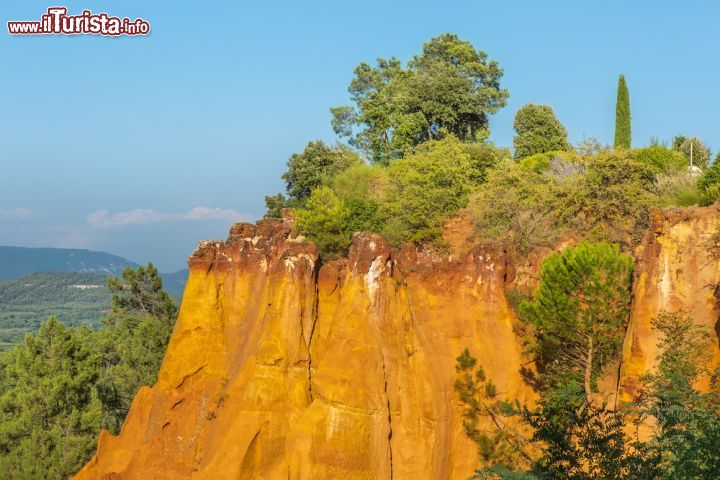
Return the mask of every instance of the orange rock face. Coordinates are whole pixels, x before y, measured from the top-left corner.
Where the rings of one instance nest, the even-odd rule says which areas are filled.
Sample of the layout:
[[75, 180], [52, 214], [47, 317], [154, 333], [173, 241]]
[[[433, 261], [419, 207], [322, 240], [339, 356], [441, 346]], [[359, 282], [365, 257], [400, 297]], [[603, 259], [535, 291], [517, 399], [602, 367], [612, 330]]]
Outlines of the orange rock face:
[[711, 337], [715, 365], [719, 364], [718, 333], [720, 326], [720, 312], [716, 289], [720, 281], [720, 203], [704, 208], [676, 209], [664, 211], [656, 210], [651, 212], [650, 225], [643, 244], [638, 248], [631, 319], [625, 341], [620, 373], [619, 390], [620, 401], [632, 401], [640, 391], [640, 377], [652, 368], [660, 352], [657, 346], [659, 334], [651, 325], [652, 319], [662, 311], [674, 312], [681, 311], [687, 312], [697, 323], [706, 327]]
[[279, 220], [263, 220], [256, 225], [235, 224], [227, 242], [204, 242], [189, 260], [191, 272], [178, 321], [156, 385], [139, 391], [119, 437], [102, 433], [96, 455], [75, 479], [466, 479], [477, 464], [476, 448], [465, 436], [454, 391], [455, 359], [468, 345], [502, 393], [526, 401], [533, 395], [518, 373], [524, 361], [512, 327], [513, 317], [504, 295], [506, 269], [504, 252], [478, 248], [460, 257], [438, 256], [408, 248], [392, 252], [383, 239], [371, 234], [355, 235], [349, 258], [319, 265], [314, 245], [290, 238], [290, 224]]
[[[528, 402], [535, 396], [519, 373], [525, 362], [504, 291], [515, 270], [504, 252], [478, 247], [460, 256], [438, 255], [407, 247], [393, 252], [380, 236], [356, 234], [348, 258], [319, 265], [315, 246], [292, 236], [289, 221], [267, 219], [255, 225], [235, 224], [226, 242], [203, 242], [189, 260], [191, 272], [178, 321], [155, 387], [140, 390], [119, 436], [100, 435], [97, 453], [74, 479], [348, 479], [466, 479], [478, 463], [476, 448], [465, 436], [454, 389], [455, 358], [468, 346], [503, 395]], [[624, 351], [619, 385], [623, 396], [633, 396], [639, 376], [653, 365], [657, 337], [648, 324], [660, 309], [688, 309], [701, 321], [714, 325], [719, 315], [709, 285], [720, 283], [718, 260], [711, 260], [702, 242], [720, 228], [718, 206], [671, 213], [656, 213], [639, 257], [633, 313]]]

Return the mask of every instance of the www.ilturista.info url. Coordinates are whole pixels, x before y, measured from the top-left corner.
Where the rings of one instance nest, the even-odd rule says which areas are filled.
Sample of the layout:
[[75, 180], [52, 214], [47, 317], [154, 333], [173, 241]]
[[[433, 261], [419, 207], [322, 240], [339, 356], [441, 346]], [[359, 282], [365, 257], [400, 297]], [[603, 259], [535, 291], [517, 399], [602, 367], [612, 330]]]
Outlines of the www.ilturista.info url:
[[94, 14], [89, 10], [85, 10], [79, 15], [67, 16], [67, 7], [50, 7], [39, 21], [8, 21], [8, 32], [13, 35], [24, 35], [63, 34], [68, 35], [89, 34], [113, 36], [128, 35], [148, 35], [150, 31], [150, 23], [140, 18], [133, 20], [126, 18], [112, 17], [105, 13]]

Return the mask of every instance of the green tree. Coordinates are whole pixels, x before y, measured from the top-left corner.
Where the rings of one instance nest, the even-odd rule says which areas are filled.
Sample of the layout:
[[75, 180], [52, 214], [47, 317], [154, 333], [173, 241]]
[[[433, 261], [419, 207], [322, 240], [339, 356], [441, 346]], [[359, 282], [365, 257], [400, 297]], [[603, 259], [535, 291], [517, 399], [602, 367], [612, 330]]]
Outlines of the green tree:
[[390, 242], [396, 244], [404, 242], [427, 243], [439, 241], [443, 219], [448, 215], [455, 213], [466, 204], [469, 193], [473, 185], [472, 180], [475, 174], [470, 157], [465, 151], [462, 143], [452, 135], [443, 139], [426, 142], [404, 158], [394, 161], [388, 168], [389, 185], [383, 209], [388, 220], [383, 233]]
[[616, 119], [614, 144], [615, 148], [631, 148], [631, 117], [629, 93], [624, 75], [620, 75], [618, 82], [616, 105]]
[[405, 69], [396, 58], [378, 59], [376, 67], [362, 62], [357, 68], [349, 89], [354, 105], [331, 108], [333, 128], [339, 136], [349, 138], [350, 144], [366, 152], [373, 161], [384, 163], [401, 156], [412, 147], [429, 140], [441, 138], [448, 132], [463, 141], [476, 141], [485, 137], [488, 126], [488, 116], [506, 105], [507, 91], [500, 88], [501, 70], [497, 62], [488, 59], [486, 53], [475, 49], [470, 43], [450, 34], [443, 34], [424, 44], [422, 53], [411, 60]]
[[[657, 346], [661, 352], [656, 370], [643, 378], [647, 390], [646, 397], [641, 399], [646, 404], [645, 415], [654, 418], [656, 426], [655, 445], [659, 453], [662, 478], [673, 479], [707, 480], [717, 478], [720, 467], [720, 380], [718, 371], [710, 372], [708, 366], [711, 362], [711, 347], [707, 330], [696, 324], [685, 312], [663, 313], [653, 320], [652, 326], [662, 333]], [[693, 387], [701, 377], [710, 377], [710, 388], [706, 394]]]
[[456, 360], [457, 379], [455, 389], [463, 406], [463, 425], [469, 438], [477, 444], [484, 467], [476, 471], [473, 479], [492, 480], [523, 480], [540, 479], [565, 480], [656, 480], [657, 457], [652, 449], [625, 434], [625, 417], [622, 413], [610, 410], [603, 404], [597, 405], [587, 402], [581, 384], [571, 378], [553, 385], [544, 385], [538, 404], [533, 408], [501, 400], [491, 380], [487, 379], [482, 368], [466, 349]]
[[0, 359], [0, 478], [61, 480], [69, 477], [88, 461], [95, 448], [98, 433], [103, 427], [117, 434], [139, 386], [154, 384], [175, 321], [176, 309], [162, 288], [162, 283], [155, 268], [150, 264], [135, 270], [127, 269], [121, 278], [109, 280], [109, 287], [114, 293], [111, 316], [104, 320], [104, 328], [94, 332], [86, 328], [68, 328], [52, 318], [42, 325], [37, 335], [29, 335], [24, 342]]
[[177, 308], [171, 298], [163, 289], [162, 279], [151, 262], [146, 267], [139, 266], [134, 270], [126, 267], [121, 277], [111, 277], [108, 281], [108, 288], [113, 293], [111, 314], [102, 321], [109, 327], [96, 333], [97, 349], [103, 359], [104, 368], [100, 374], [96, 387], [103, 406], [103, 427], [114, 433], [118, 431], [140, 386], [154, 384], [177, 317]]
[[702, 197], [703, 204], [709, 205], [720, 199], [720, 154], [718, 154], [712, 166], [707, 169], [699, 179], [697, 185]]
[[296, 210], [296, 218], [295, 229], [306, 236], [316, 244], [322, 256], [326, 258], [334, 258], [345, 253], [350, 243], [350, 234], [347, 228], [349, 211], [340, 198], [328, 186], [320, 186], [313, 191], [304, 208]]
[[515, 158], [522, 158], [527, 156], [555, 151], [566, 151], [571, 148], [567, 137], [567, 132], [565, 128], [556, 117], [552, 108], [546, 105], [527, 104], [517, 111], [513, 124], [516, 134], [513, 138]]
[[621, 344], [629, 313], [633, 263], [631, 257], [620, 253], [616, 244], [584, 242], [575, 247], [569, 247], [561, 252], [552, 254], [542, 262], [539, 274], [540, 285], [532, 300], [523, 302], [520, 307], [523, 318], [535, 327], [537, 340], [536, 351], [550, 378], [561, 377], [556, 382], [564, 381], [569, 376], [578, 379], [583, 386], [585, 396], [589, 399], [594, 389], [596, 378], [604, 366], [615, 357]]
[[711, 151], [702, 140], [694, 136], [686, 137], [679, 135], [673, 139], [672, 149], [682, 154], [685, 158], [688, 166], [692, 163], [692, 165], [701, 169], [706, 169], [711, 156]]
[[145, 267], [140, 266], [136, 269], [126, 268], [123, 272], [121, 277], [109, 277], [108, 282], [108, 288], [112, 294], [112, 313], [121, 315], [136, 314], [163, 319], [173, 322], [177, 313], [177, 308], [169, 295], [163, 290], [162, 279], [151, 262]]
[[266, 216], [280, 217], [282, 208], [301, 208], [310, 196], [313, 190], [321, 185], [324, 181], [351, 166], [362, 162], [359, 156], [347, 147], [342, 145], [334, 146], [329, 146], [320, 140], [310, 141], [301, 153], [292, 154], [287, 163], [287, 171], [281, 176], [286, 185], [287, 197], [281, 193], [271, 196], [266, 196], [265, 200], [267, 211]]
[[0, 398], [0, 478], [25, 479], [65, 479], [78, 470], [87, 460], [95, 448], [96, 437], [101, 425], [101, 404], [93, 387], [99, 376], [100, 359], [94, 349], [93, 334], [87, 328], [73, 329], [67, 328], [51, 317], [40, 329], [36, 335], [29, 335], [23, 344], [12, 350], [0, 376], [2, 391]]

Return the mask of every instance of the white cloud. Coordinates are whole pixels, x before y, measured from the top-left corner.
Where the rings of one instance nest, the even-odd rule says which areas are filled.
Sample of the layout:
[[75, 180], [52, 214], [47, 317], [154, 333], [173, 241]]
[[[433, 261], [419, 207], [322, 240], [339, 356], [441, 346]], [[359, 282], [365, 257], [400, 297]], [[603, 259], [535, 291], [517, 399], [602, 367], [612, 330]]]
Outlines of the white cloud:
[[21, 208], [10, 209], [6, 210], [0, 209], [0, 220], [28, 220], [36, 218], [41, 216], [39, 213], [29, 209], [20, 207]]
[[184, 213], [174, 213], [162, 212], [152, 209], [136, 209], [124, 212], [111, 213], [106, 209], [93, 212], [86, 217], [87, 223], [96, 228], [102, 228], [132, 225], [137, 225], [177, 221], [220, 220], [230, 220], [234, 221], [251, 219], [251, 215], [230, 209], [213, 208], [197, 206]]

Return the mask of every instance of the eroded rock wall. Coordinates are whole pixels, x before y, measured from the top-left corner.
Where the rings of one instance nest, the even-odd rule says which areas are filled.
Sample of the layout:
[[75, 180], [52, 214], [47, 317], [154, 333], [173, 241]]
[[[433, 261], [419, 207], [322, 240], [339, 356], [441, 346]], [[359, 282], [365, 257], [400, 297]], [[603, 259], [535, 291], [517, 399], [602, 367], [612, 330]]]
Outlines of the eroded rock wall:
[[[535, 395], [519, 373], [526, 364], [504, 292], [518, 271], [530, 279], [531, 265], [517, 269], [503, 250], [476, 247], [460, 256], [439, 255], [408, 247], [393, 252], [380, 236], [356, 234], [349, 257], [319, 265], [315, 246], [292, 236], [288, 220], [264, 220], [255, 225], [235, 224], [226, 242], [203, 242], [189, 260], [191, 272], [179, 317], [155, 387], [140, 390], [119, 436], [101, 434], [96, 455], [75, 478], [81, 479], [413, 479], [451, 480], [467, 478], [477, 464], [476, 448], [463, 433], [458, 403], [453, 391], [455, 358], [469, 345], [502, 396], [531, 402]], [[657, 357], [657, 334], [649, 323], [661, 310], [685, 310], [713, 331], [716, 361], [718, 308], [713, 288], [720, 282], [720, 247], [713, 249], [713, 236], [720, 231], [720, 205], [705, 208], [653, 212], [647, 236], [638, 249], [632, 313], [618, 376], [603, 386], [626, 401], [638, 394], [641, 375], [651, 369]]]
[[652, 369], [660, 352], [656, 345], [660, 339], [659, 332], [651, 326], [652, 319], [662, 311], [673, 312], [684, 311], [709, 331], [711, 337], [714, 365], [718, 365], [720, 354], [718, 347], [718, 330], [720, 326], [720, 303], [715, 291], [720, 283], [720, 202], [708, 207], [651, 211], [649, 227], [645, 237], [637, 252], [631, 319], [625, 340], [619, 378], [620, 401], [632, 401], [640, 392], [642, 375]]
[[406, 248], [393, 253], [382, 238], [369, 234], [356, 235], [348, 258], [319, 266], [314, 245], [290, 237], [290, 225], [286, 221], [264, 220], [257, 225], [235, 224], [227, 242], [204, 242], [189, 260], [191, 272], [177, 325], [155, 386], [140, 391], [119, 437], [101, 434], [97, 453], [76, 479], [466, 479], [477, 463], [476, 447], [464, 435], [453, 387], [455, 358], [469, 345], [501, 392], [524, 401], [533, 395], [518, 373], [524, 361], [512, 327], [513, 317], [504, 295], [506, 256], [503, 251], [477, 248], [459, 258]]

